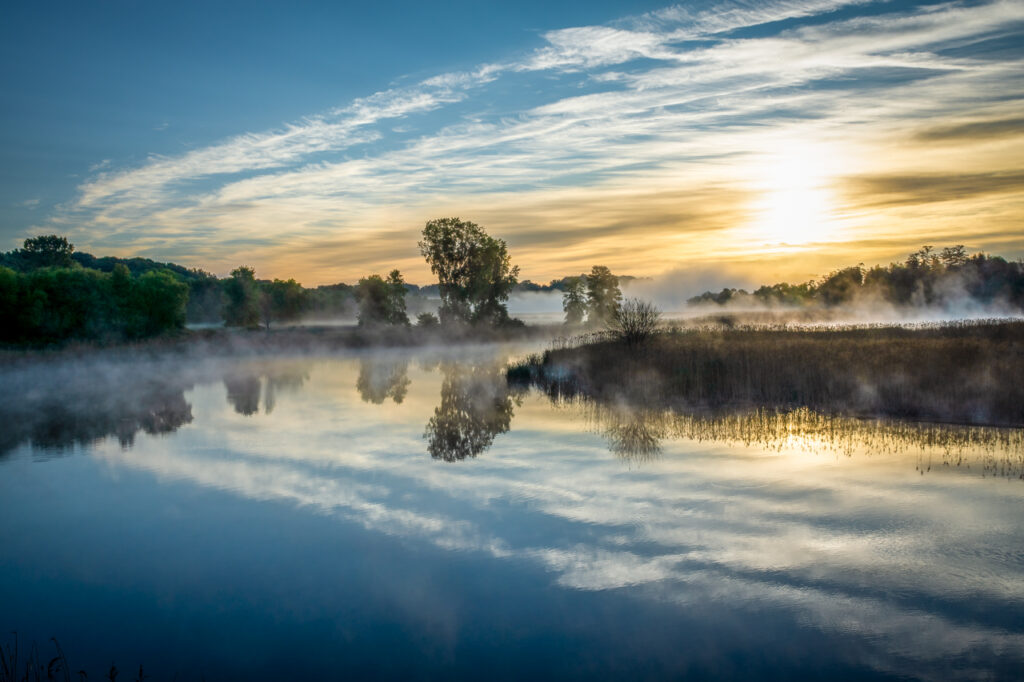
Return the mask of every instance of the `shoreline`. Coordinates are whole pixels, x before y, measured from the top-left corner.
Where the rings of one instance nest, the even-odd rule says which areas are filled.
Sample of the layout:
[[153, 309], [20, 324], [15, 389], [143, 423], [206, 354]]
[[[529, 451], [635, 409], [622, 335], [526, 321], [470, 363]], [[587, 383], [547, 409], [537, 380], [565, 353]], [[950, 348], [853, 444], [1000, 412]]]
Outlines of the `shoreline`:
[[693, 414], [750, 410], [807, 408], [826, 414], [868, 419], [879, 418], [938, 423], [1019, 428], [1024, 426], [1024, 320], [999, 320], [906, 326], [822, 327], [710, 327], [661, 330], [644, 343], [631, 346], [609, 334], [572, 340], [507, 368], [509, 384], [540, 389], [554, 401], [583, 400], [605, 405], [623, 404], [645, 409], [670, 409]]

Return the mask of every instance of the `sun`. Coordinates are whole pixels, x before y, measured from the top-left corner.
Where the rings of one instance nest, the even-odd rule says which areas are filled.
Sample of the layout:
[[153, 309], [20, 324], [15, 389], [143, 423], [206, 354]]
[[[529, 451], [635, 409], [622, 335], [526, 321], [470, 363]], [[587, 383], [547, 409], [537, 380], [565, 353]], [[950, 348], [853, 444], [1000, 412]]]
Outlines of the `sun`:
[[761, 156], [756, 165], [751, 184], [755, 197], [750, 208], [752, 215], [748, 235], [753, 242], [768, 246], [797, 246], [820, 241], [827, 241], [834, 236], [835, 204], [831, 187], [831, 169], [836, 162], [824, 147], [791, 142]]

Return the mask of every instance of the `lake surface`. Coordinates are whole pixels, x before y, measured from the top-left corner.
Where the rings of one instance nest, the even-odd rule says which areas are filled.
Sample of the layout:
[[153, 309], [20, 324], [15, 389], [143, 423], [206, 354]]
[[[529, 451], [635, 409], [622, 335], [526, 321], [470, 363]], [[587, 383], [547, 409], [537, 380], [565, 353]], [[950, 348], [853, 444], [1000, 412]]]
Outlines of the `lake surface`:
[[971, 429], [830, 419], [804, 412], [696, 417], [581, 404], [556, 404], [540, 393], [509, 393], [502, 367], [531, 348], [494, 346], [299, 357], [133, 361], [96, 359], [0, 372], [0, 628], [49, 652], [56, 636], [73, 668], [100, 680], [113, 661], [132, 680], [141, 662], [152, 679], [536, 678], [702, 679], [1021, 679], [1024, 675], [1024, 453], [1020, 430]]

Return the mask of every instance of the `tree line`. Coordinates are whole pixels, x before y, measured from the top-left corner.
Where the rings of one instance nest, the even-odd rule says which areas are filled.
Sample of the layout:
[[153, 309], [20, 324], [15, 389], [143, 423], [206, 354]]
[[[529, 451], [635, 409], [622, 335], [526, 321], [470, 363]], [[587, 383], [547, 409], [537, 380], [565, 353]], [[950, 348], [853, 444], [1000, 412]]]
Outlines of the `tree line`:
[[0, 313], [4, 320], [0, 342], [20, 344], [51, 343], [73, 339], [114, 340], [149, 337], [182, 329], [187, 322], [221, 322], [230, 327], [252, 328], [296, 320], [303, 316], [334, 316], [355, 314], [361, 327], [410, 326], [407, 298], [411, 293], [418, 309], [426, 307], [426, 294], [433, 288], [441, 300], [437, 315], [422, 310], [415, 321], [421, 327], [517, 326], [523, 324], [509, 316], [506, 301], [518, 282], [519, 267], [512, 264], [505, 242], [487, 234], [480, 226], [454, 217], [428, 221], [417, 246], [439, 282], [423, 289], [407, 283], [397, 268], [385, 276], [370, 274], [354, 285], [338, 284], [307, 289], [293, 279], [260, 280], [251, 266], [240, 266], [223, 279], [206, 272], [142, 258], [124, 259], [77, 253], [65, 236], [47, 235], [26, 239], [23, 248], [0, 254]]
[[1014, 309], [1024, 309], [1024, 262], [1014, 262], [983, 253], [968, 254], [963, 244], [937, 250], [931, 246], [925, 246], [911, 254], [903, 261], [867, 268], [862, 264], [835, 270], [821, 279], [798, 284], [780, 283], [762, 286], [752, 292], [743, 289], [725, 288], [718, 292], [708, 291], [687, 300], [690, 305], [715, 304], [760, 305], [797, 307], [814, 305], [832, 307], [861, 302], [875, 303], [882, 302], [901, 307], [941, 306], [966, 300], [983, 305], [1002, 303]]

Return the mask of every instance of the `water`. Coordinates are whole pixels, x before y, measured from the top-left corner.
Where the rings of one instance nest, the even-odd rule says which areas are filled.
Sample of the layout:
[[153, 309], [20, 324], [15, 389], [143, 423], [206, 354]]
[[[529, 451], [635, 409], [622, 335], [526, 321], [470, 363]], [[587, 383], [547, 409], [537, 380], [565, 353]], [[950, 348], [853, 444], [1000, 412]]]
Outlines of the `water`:
[[807, 413], [692, 417], [593, 405], [553, 404], [544, 394], [510, 394], [500, 368], [523, 348], [481, 347], [267, 359], [88, 361], [4, 372], [0, 414], [0, 628], [49, 652], [57, 636], [73, 668], [100, 680], [114, 660], [127, 679], [141, 662], [152, 679], [528, 678], [919, 679], [1020, 679], [1024, 670], [1024, 492], [1021, 432], [831, 420]]

